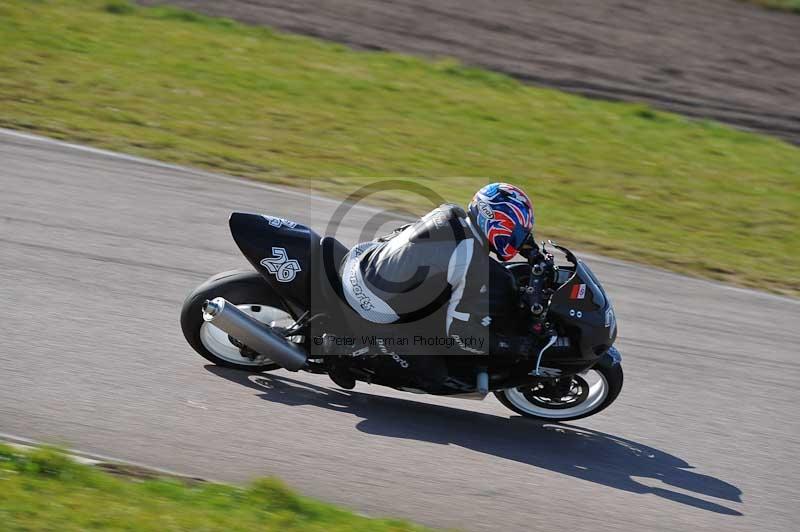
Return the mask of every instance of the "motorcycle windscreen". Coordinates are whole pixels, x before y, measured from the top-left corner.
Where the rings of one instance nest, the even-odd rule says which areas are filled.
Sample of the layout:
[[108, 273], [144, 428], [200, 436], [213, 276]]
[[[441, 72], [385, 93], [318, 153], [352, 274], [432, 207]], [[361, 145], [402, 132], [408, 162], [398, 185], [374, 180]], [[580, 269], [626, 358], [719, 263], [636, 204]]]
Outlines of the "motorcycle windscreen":
[[598, 356], [613, 344], [616, 334], [616, 325], [613, 309], [603, 289], [587, 265], [583, 261], [578, 261], [573, 276], [556, 291], [551, 301], [549, 314], [557, 318], [559, 322], [579, 336], [580, 351], [583, 357], [590, 358]]

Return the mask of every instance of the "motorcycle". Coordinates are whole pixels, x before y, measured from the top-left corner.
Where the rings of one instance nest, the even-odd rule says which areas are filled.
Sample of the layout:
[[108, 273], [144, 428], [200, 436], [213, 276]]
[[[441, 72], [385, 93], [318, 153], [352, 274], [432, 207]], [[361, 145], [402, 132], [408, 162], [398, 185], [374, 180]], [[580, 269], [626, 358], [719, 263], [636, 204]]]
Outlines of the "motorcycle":
[[516, 282], [512, 304], [519, 315], [513, 326], [532, 339], [530, 352], [499, 356], [471, 355], [448, 361], [446, 385], [432, 390], [409, 386], [403, 379], [401, 363], [392, 366], [378, 362], [394, 355], [383, 345], [354, 345], [346, 340], [373, 327], [349, 307], [342, 294], [340, 267], [348, 249], [332, 236], [322, 237], [310, 228], [287, 219], [265, 215], [235, 212], [228, 221], [233, 239], [255, 270], [233, 270], [214, 275], [190, 293], [182, 306], [181, 325], [184, 336], [195, 351], [214, 364], [255, 373], [280, 369], [333, 375], [334, 368], [342, 368], [356, 380], [412, 392], [482, 399], [492, 392], [502, 404], [522, 416], [547, 421], [568, 421], [596, 414], [615, 401], [624, 383], [620, 352], [613, 345], [618, 332], [613, 303], [590, 268], [566, 248], [550, 242], [550, 246], [565, 256], [566, 264], [557, 264], [546, 243], [531, 245], [525, 261], [506, 264]]

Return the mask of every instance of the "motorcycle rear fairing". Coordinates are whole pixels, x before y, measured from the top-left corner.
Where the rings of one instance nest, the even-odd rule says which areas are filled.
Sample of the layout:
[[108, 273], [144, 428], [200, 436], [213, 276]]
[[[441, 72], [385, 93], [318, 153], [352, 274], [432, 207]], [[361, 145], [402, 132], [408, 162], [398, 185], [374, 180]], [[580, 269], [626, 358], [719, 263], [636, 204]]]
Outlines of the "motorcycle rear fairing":
[[231, 233], [237, 245], [243, 254], [253, 266], [264, 278], [283, 301], [299, 314], [310, 308], [312, 279], [316, 268], [315, 260], [319, 257], [320, 237], [315, 231], [301, 224], [280, 218], [258, 214], [235, 212], [230, 215], [229, 224]]
[[348, 249], [333, 237], [321, 237], [312, 229], [293, 221], [267, 215], [233, 212], [229, 220], [230, 230], [237, 245], [248, 260], [286, 304], [298, 315], [308, 311], [314, 314], [321, 312], [338, 315], [349, 310], [341, 293], [341, 283], [338, 277], [338, 266]]

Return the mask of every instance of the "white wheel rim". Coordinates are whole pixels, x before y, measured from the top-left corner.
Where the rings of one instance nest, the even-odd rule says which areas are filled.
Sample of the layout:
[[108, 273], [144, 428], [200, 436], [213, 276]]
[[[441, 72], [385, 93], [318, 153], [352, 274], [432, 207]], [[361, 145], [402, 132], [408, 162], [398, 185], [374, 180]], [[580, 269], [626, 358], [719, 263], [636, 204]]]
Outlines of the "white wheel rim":
[[[203, 322], [200, 331], [200, 340], [204, 347], [212, 354], [228, 362], [249, 366], [260, 366], [273, 363], [270, 359], [260, 358], [254, 361], [242, 356], [238, 347], [231, 343], [226, 332], [208, 322]], [[294, 319], [286, 312], [280, 309], [266, 305], [254, 303], [236, 305], [237, 307], [256, 319], [260, 322], [270, 326], [287, 327], [294, 323]]]
[[580, 403], [573, 407], [556, 409], [543, 407], [528, 400], [519, 388], [511, 388], [503, 391], [506, 398], [516, 407], [523, 412], [539, 417], [551, 419], [563, 419], [586, 414], [598, 408], [608, 396], [609, 386], [605, 376], [597, 370], [590, 370], [579, 375], [588, 383], [589, 389], [586, 398]]

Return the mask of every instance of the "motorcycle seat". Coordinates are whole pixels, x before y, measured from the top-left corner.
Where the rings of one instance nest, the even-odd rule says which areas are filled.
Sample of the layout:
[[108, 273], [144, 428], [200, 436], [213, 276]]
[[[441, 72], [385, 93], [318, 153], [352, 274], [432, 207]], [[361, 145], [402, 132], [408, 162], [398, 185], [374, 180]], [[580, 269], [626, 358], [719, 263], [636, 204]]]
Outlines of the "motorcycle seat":
[[320, 283], [320, 291], [328, 305], [337, 301], [349, 307], [345, 302], [340, 274], [341, 265], [349, 250], [346, 246], [333, 237], [326, 236], [321, 239], [320, 246], [320, 258], [318, 263], [321, 267], [321, 274], [317, 276]]

